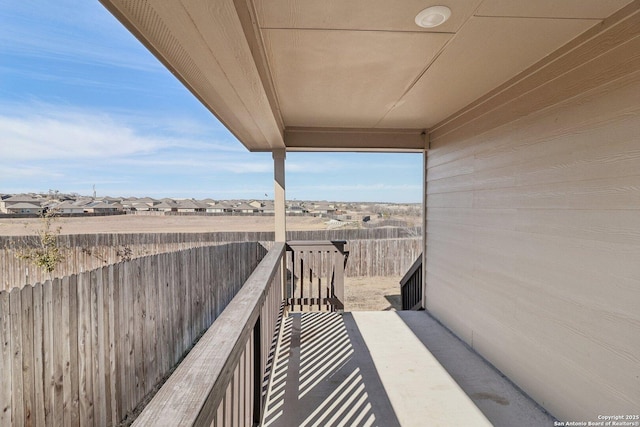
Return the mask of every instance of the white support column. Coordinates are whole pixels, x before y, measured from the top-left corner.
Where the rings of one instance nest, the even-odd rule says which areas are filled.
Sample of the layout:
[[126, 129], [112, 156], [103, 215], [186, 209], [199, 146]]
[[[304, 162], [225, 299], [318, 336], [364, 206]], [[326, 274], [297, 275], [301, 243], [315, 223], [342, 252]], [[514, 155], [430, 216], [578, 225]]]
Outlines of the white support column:
[[285, 202], [286, 198], [285, 193], [285, 166], [286, 150], [284, 149], [273, 150], [272, 154], [274, 161], [274, 198], [275, 220], [275, 242], [286, 242], [286, 211]]

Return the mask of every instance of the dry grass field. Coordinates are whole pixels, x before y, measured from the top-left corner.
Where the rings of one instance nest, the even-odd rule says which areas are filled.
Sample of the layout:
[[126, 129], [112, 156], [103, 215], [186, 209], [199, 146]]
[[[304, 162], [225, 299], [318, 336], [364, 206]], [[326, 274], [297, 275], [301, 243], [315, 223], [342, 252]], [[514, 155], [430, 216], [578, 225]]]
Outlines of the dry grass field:
[[[118, 215], [112, 216], [56, 218], [53, 225], [61, 227], [61, 234], [129, 233], [147, 233], [160, 232], [164, 233], [181, 232], [253, 231], [274, 231], [274, 216], [172, 216], [138, 215]], [[0, 235], [10, 236], [30, 234], [35, 234], [42, 221], [37, 218], [12, 218], [10, 219], [0, 219]], [[301, 217], [287, 216], [287, 229], [292, 230], [319, 230], [326, 229], [325, 218]]]

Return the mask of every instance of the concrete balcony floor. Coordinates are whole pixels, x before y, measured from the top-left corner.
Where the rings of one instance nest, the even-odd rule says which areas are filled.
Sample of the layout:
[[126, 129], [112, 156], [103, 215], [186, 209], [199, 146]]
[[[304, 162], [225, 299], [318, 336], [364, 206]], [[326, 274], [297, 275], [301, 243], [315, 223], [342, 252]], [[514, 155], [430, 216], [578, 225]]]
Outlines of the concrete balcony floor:
[[280, 345], [274, 360], [274, 373], [268, 394], [263, 426], [481, 426], [485, 425], [508, 426], [553, 426], [553, 419], [483, 359], [424, 311], [346, 313], [341, 314], [322, 312], [292, 313], [284, 320], [280, 335]]

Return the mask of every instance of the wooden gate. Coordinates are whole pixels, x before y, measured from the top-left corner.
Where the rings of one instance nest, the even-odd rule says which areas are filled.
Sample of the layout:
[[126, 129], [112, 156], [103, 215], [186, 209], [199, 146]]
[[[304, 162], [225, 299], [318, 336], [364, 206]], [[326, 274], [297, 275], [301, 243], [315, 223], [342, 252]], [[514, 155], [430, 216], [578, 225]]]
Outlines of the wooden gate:
[[349, 253], [346, 241], [289, 241], [287, 245], [287, 277], [285, 293], [285, 303], [290, 311], [336, 311], [344, 309], [344, 272]]

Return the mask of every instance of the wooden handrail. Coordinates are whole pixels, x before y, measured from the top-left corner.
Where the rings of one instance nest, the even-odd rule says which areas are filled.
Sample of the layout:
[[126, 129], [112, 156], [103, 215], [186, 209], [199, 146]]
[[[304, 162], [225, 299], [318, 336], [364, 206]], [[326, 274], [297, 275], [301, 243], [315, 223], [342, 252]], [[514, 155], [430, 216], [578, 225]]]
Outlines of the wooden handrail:
[[331, 241], [287, 241], [287, 251], [291, 253], [287, 263], [287, 267], [290, 274], [290, 280], [286, 289], [285, 302], [289, 309], [293, 310], [297, 309], [301, 311], [312, 310], [328, 310], [335, 311], [344, 309], [344, 275], [349, 253], [347, 241], [342, 240], [335, 240]]
[[416, 310], [422, 307], [422, 267], [423, 259], [422, 261], [423, 254], [421, 253], [414, 262], [400, 282], [402, 305], [402, 310]]
[[[134, 425], [139, 426], [210, 426], [214, 421], [218, 425], [249, 425], [260, 421], [262, 409], [261, 395], [263, 374], [269, 349], [272, 337], [260, 336], [261, 325], [274, 325], [282, 302], [280, 265], [285, 252], [285, 243], [276, 243], [247, 280], [242, 288], [187, 356], [139, 416]], [[237, 396], [225, 405], [221, 405], [226, 396]], [[240, 379], [234, 381], [234, 375], [239, 372]], [[239, 409], [233, 403], [245, 406]]]

